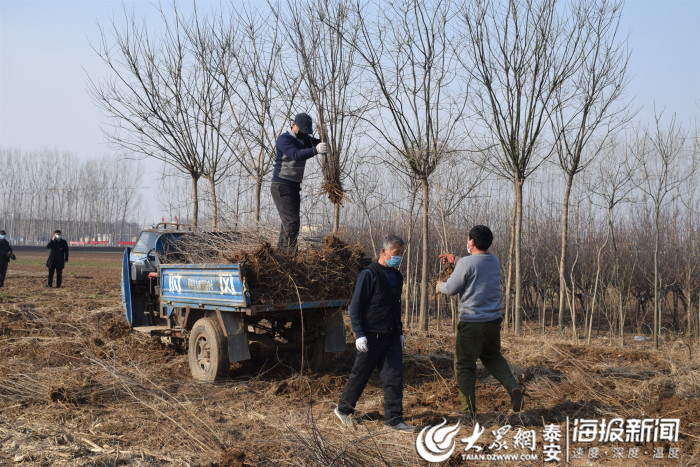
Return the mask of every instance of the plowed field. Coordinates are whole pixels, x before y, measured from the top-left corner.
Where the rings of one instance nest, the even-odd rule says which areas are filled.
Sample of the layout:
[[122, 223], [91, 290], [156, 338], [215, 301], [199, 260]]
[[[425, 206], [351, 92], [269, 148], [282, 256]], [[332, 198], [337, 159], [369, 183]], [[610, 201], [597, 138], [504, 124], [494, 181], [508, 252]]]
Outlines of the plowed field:
[[[129, 329], [122, 315], [119, 281], [121, 253], [73, 252], [67, 265], [62, 289], [46, 288], [45, 253], [18, 250], [0, 297], [0, 465], [426, 465], [415, 449], [416, 434], [396, 433], [384, 428], [381, 382], [374, 376], [356, 407], [361, 423], [352, 429], [341, 426], [332, 411], [341, 393], [354, 358], [351, 334], [347, 328], [348, 351], [336, 357], [329, 371], [299, 373], [298, 363], [287, 355], [233, 364], [227, 379], [215, 384], [201, 384], [191, 380], [186, 353]], [[544, 465], [544, 425], [560, 426], [562, 463], [566, 456], [566, 424], [579, 420], [681, 419], [678, 441], [570, 443], [569, 454], [572, 465], [696, 465], [700, 460], [700, 361], [696, 344], [673, 338], [664, 339], [661, 352], [652, 351], [649, 342], [629, 342], [624, 348], [600, 338], [591, 346], [573, 345], [553, 334], [503, 338], [504, 354], [526, 392], [524, 412], [512, 414], [505, 390], [480, 366], [477, 388], [478, 422], [485, 430], [478, 443], [482, 454], [525, 453], [538, 456], [536, 460], [467, 461], [461, 456], [478, 453], [460, 440], [473, 434], [473, 423], [457, 418], [458, 396], [452, 365], [453, 334], [446, 325], [434, 326], [430, 333], [408, 332], [404, 360], [404, 408], [406, 421], [422, 428], [440, 423], [461, 424], [455, 451], [445, 463], [449, 465]], [[516, 449], [512, 438], [517, 431], [536, 431], [535, 451]], [[507, 426], [505, 447], [496, 443], [498, 430]]]

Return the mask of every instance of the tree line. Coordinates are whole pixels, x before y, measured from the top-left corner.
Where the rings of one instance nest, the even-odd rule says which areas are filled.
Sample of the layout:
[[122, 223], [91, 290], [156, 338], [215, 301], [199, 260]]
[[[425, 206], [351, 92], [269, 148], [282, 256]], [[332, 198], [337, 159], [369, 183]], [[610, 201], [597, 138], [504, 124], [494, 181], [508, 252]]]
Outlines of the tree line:
[[14, 244], [34, 245], [47, 243], [55, 229], [60, 229], [71, 241], [107, 241], [114, 246], [119, 241], [132, 241], [134, 236], [138, 234], [138, 227], [134, 222], [139, 216], [140, 195], [137, 190], [141, 177], [140, 163], [108, 156], [86, 160], [82, 160], [68, 152], [62, 152], [57, 149], [43, 149], [27, 151], [11, 147], [0, 147], [0, 165], [3, 169], [3, 185], [0, 191], [0, 228], [4, 229]]
[[[555, 298], [556, 326], [592, 329], [594, 312], [610, 302], [612, 289], [619, 290], [617, 313], [608, 318], [610, 329], [629, 323], [629, 258], [623, 255], [630, 219], [637, 228], [648, 227], [654, 247], [645, 251], [652, 257], [652, 302], [635, 297], [634, 304], [652, 303], [651, 329], [658, 340], [669, 286], [661, 265], [669, 239], [665, 219], [672, 208], [696, 220], [697, 129], [660, 110], [647, 128], [633, 121], [637, 110], [627, 95], [629, 51], [619, 24], [624, 5], [617, 1], [575, 2], [515, 0], [454, 0], [381, 2], [353, 0], [309, 0], [261, 5], [233, 3], [185, 12], [177, 3], [159, 6], [159, 28], [153, 31], [131, 11], [102, 29], [102, 37], [92, 46], [111, 72], [105, 79], [91, 78], [88, 89], [109, 120], [108, 139], [117, 149], [162, 161], [190, 182], [189, 202], [177, 201], [195, 225], [201, 223], [200, 197], [207, 200], [205, 210], [214, 230], [223, 219], [251, 226], [274, 221], [263, 186], [271, 174], [276, 137], [287, 128], [292, 114], [303, 110], [315, 116], [319, 135], [332, 149], [319, 161], [317, 179], [306, 179], [305, 218], [310, 225], [329, 223], [329, 231], [354, 231], [372, 244], [385, 229], [402, 230], [410, 244], [403, 270], [410, 279], [407, 297], [417, 309], [416, 324], [426, 331], [431, 310], [430, 281], [436, 250], [448, 249], [470, 223], [490, 220], [509, 244], [498, 243], [504, 268], [504, 296], [507, 325], [520, 335], [522, 316], [532, 317], [534, 303], [546, 310], [547, 297]], [[546, 249], [531, 258], [533, 232], [546, 231]], [[556, 264], [556, 292], [542, 285], [553, 257]], [[599, 241], [593, 252], [582, 250], [584, 234]], [[593, 276], [577, 277], [585, 264], [594, 264]], [[481, 213], [481, 218], [462, 215], [467, 207]], [[582, 222], [585, 208], [596, 229]], [[592, 279], [593, 291], [587, 295], [580, 291]], [[532, 194], [547, 185], [543, 199]], [[182, 198], [182, 190], [174, 190], [172, 198]], [[498, 214], [482, 208], [498, 205]], [[553, 212], [540, 212], [548, 202]], [[689, 236], [697, 244], [697, 229]]]

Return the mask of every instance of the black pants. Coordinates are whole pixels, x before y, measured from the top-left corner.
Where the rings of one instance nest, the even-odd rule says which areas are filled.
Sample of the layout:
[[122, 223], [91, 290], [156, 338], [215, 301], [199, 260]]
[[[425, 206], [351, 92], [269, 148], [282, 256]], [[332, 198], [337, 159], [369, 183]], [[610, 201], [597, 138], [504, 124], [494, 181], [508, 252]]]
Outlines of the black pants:
[[61, 287], [62, 277], [62, 269], [64, 268], [60, 267], [50, 266], [49, 269], [48, 282], [48, 286], [52, 288], [53, 282], [54, 272], [55, 270], [56, 276], [56, 287], [59, 288]]
[[272, 197], [282, 222], [278, 242], [278, 247], [296, 251], [297, 247], [297, 239], [300, 227], [300, 188], [290, 185], [276, 182], [272, 182], [271, 187], [271, 191]]
[[3, 287], [5, 279], [8, 266], [8, 262], [6, 261], [0, 261], [0, 287]]
[[355, 406], [367, 383], [374, 369], [378, 368], [383, 387], [385, 424], [393, 426], [403, 421], [403, 410], [402, 406], [403, 386], [402, 352], [399, 334], [389, 335], [381, 335], [373, 334], [367, 336], [369, 352], [358, 352], [351, 372], [338, 404], [338, 411], [343, 414], [350, 414], [354, 413]]

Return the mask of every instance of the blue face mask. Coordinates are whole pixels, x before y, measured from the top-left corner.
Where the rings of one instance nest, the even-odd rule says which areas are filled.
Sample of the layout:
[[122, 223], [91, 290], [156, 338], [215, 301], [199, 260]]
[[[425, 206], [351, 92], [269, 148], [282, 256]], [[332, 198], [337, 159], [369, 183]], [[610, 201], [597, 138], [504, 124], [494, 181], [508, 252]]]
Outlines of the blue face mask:
[[386, 260], [386, 263], [388, 267], [398, 268], [401, 263], [402, 257], [403, 256], [391, 256], [390, 260]]
[[0, 239], [4, 239], [2, 240], [6, 239], [6, 235], [0, 235]]
[[55, 239], [56, 238], [57, 239], [61, 239], [61, 235], [56, 235]]

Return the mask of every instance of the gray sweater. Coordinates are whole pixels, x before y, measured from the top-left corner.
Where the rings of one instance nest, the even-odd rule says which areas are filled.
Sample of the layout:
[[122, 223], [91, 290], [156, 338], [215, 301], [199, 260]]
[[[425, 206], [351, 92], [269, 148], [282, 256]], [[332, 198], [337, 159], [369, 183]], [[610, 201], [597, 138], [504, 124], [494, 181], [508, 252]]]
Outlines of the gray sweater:
[[500, 263], [497, 257], [490, 253], [481, 253], [460, 258], [456, 263], [454, 271], [448, 280], [440, 284], [440, 292], [447, 295], [459, 294], [458, 308], [460, 321], [467, 322], [484, 322], [493, 321], [501, 318], [501, 312]]

